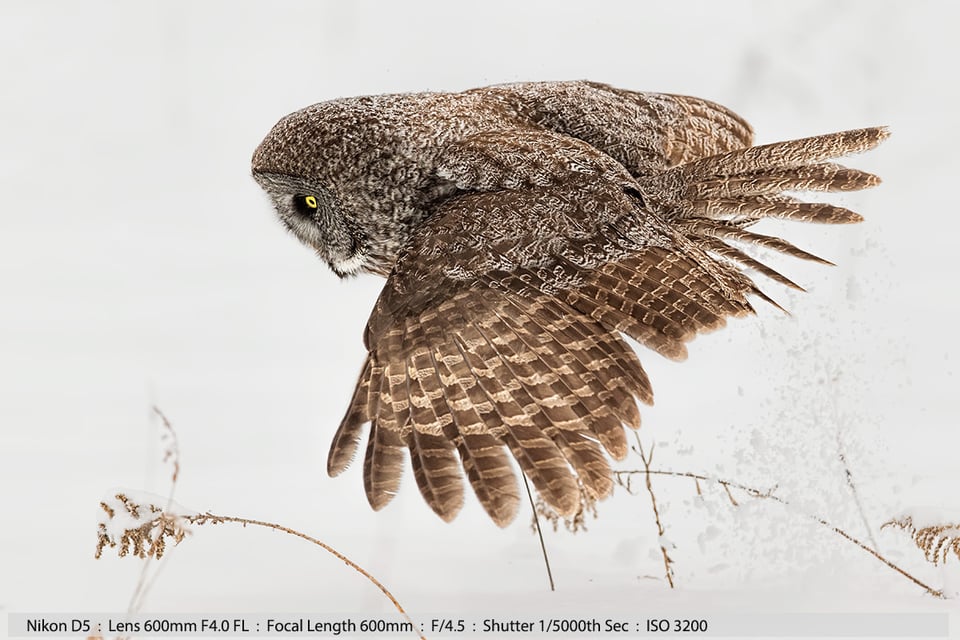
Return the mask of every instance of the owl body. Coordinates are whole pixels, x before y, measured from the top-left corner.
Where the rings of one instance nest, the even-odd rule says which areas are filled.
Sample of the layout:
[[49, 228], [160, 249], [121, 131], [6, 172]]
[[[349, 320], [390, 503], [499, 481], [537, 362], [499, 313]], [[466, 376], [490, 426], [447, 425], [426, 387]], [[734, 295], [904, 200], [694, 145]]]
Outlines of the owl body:
[[331, 475], [341, 472], [353, 457], [365, 424], [370, 426], [364, 465], [364, 485], [371, 506], [382, 508], [396, 492], [406, 458], [426, 502], [445, 520], [454, 517], [462, 504], [464, 475], [492, 519], [502, 526], [514, 518], [519, 502], [514, 466], [528, 476], [546, 503], [566, 517], [613, 490], [609, 458], [621, 459], [628, 452], [623, 427], [639, 428], [638, 403], [652, 402], [652, 389], [636, 355], [622, 339], [624, 333], [670, 359], [686, 357], [685, 341], [753, 310], [747, 296], [767, 298], [746, 271], [796, 287], [788, 278], [752, 257], [745, 248], [758, 245], [798, 257], [825, 262], [781, 239], [747, 229], [764, 216], [825, 223], [857, 222], [859, 215], [831, 204], [802, 202], [789, 193], [807, 190], [852, 190], [877, 185], [877, 177], [833, 163], [831, 158], [871, 148], [886, 136], [885, 128], [863, 129], [753, 148], [750, 125], [724, 107], [697, 98], [627, 91], [592, 82], [505, 84], [458, 93], [425, 93], [348, 98], [314, 105], [281, 119], [253, 154], [253, 176], [271, 197], [281, 221], [341, 277], [365, 270], [388, 278], [363, 335], [369, 354], [327, 463]]
[[[252, 157], [254, 176], [274, 198], [282, 220], [341, 275], [365, 270], [386, 275], [412, 232], [442, 199], [456, 193], [553, 185], [588, 174], [623, 172], [623, 178], [663, 169], [683, 156], [685, 141], [672, 133], [682, 130], [682, 115], [671, 98], [655, 94], [634, 94], [626, 101], [616, 90], [591, 82], [513, 84], [458, 93], [423, 93], [349, 98], [316, 104], [280, 120]], [[281, 215], [291, 190], [309, 190], [322, 194], [322, 209], [334, 213], [330, 238], [317, 238], [313, 230], [304, 230], [297, 216]], [[735, 115], [714, 105], [725, 118], [722, 139], [749, 140], [750, 128]], [[336, 224], [342, 219], [358, 224]]]

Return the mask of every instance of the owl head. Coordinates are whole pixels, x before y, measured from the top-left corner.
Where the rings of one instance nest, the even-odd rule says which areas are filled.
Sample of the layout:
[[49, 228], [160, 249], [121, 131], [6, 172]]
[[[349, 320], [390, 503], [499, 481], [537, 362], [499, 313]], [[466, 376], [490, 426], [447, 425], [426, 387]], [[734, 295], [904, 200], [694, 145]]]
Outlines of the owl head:
[[252, 160], [252, 176], [270, 197], [281, 223], [304, 244], [312, 249], [338, 276], [343, 277], [363, 270], [370, 247], [358, 216], [350, 207], [357, 198], [344, 183], [344, 164], [350, 153], [344, 133], [345, 127], [325, 105], [317, 105], [286, 116], [278, 122], [254, 152]]
[[255, 163], [253, 177], [270, 197], [281, 223], [304, 244], [312, 249], [341, 278], [364, 270], [368, 252], [368, 242], [356, 219], [350, 216], [334, 193], [320, 182], [306, 177], [268, 171], [258, 171]]
[[300, 241], [312, 249], [340, 278], [364, 271], [386, 275], [395, 263], [397, 254], [424, 215], [424, 202], [436, 194], [430, 188], [429, 168], [403, 150], [408, 147], [408, 122], [396, 104], [379, 96], [336, 100], [317, 104], [288, 115], [278, 122], [254, 152], [252, 160], [252, 176], [270, 197], [280, 220]]

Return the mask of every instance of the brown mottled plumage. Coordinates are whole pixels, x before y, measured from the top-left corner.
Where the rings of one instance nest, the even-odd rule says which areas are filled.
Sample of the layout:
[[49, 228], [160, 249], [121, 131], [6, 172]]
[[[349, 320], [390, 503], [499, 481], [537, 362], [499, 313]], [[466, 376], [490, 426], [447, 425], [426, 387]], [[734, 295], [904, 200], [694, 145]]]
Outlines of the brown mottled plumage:
[[752, 310], [748, 295], [769, 299], [740, 268], [749, 269], [794, 288], [793, 282], [743, 251], [753, 244], [801, 258], [826, 262], [779, 238], [760, 235], [746, 228], [763, 217], [826, 223], [858, 222], [861, 216], [835, 205], [803, 202], [784, 192], [855, 190], [877, 185], [877, 177], [832, 163], [831, 159], [872, 148], [888, 135], [885, 128], [862, 129], [755, 147], [749, 125], [726, 108], [698, 98], [627, 91], [588, 81], [502, 85], [463, 92], [373, 96], [319, 103], [281, 119], [253, 155], [253, 176], [271, 196], [282, 222], [341, 276], [366, 271], [388, 276], [363, 336], [369, 353], [352, 399], [331, 447], [327, 470], [334, 476], [344, 470], [356, 453], [364, 425], [370, 424], [363, 473], [369, 503], [378, 510], [396, 494], [407, 453], [423, 498], [442, 519], [453, 519], [463, 504], [463, 472], [490, 517], [503, 527], [516, 515], [520, 498], [512, 459], [559, 515], [572, 516], [585, 501], [607, 497], [613, 486], [608, 456], [621, 460], [628, 451], [624, 427], [639, 428], [638, 402], [652, 402], [651, 383], [622, 333], [672, 359], [686, 357], [685, 341]]

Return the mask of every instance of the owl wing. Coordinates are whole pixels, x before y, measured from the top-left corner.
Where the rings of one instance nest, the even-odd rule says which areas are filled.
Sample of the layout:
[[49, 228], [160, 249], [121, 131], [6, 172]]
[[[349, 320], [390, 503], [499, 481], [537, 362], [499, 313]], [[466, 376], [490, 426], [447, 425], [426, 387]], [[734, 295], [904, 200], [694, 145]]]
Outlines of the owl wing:
[[522, 83], [477, 90], [494, 93], [507, 102], [527, 121], [553, 132], [581, 140], [616, 160], [635, 177], [652, 175], [674, 166], [710, 156], [746, 148], [752, 144], [753, 131], [746, 121], [728, 108], [701, 98], [679, 95], [631, 91], [596, 82], [576, 81], [572, 82]]
[[444, 202], [418, 231], [397, 262], [373, 310], [364, 337], [369, 353], [347, 412], [332, 444], [327, 468], [332, 476], [341, 472], [354, 456], [365, 424], [370, 424], [363, 474], [368, 502], [378, 510], [397, 492], [407, 451], [421, 495], [440, 517], [450, 521], [463, 505], [462, 469], [483, 507], [498, 525], [505, 526], [516, 514], [520, 497], [511, 457], [555, 512], [567, 517], [580, 510], [584, 496], [601, 499], [613, 490], [608, 456], [621, 460], [628, 451], [624, 427], [639, 428], [638, 402], [652, 403], [651, 385], [635, 353], [622, 339], [624, 333], [670, 358], [685, 358], [685, 342], [698, 333], [724, 326], [725, 318], [753, 312], [748, 295], [763, 295], [738, 264], [787, 280], [726, 242], [730, 240], [759, 244], [802, 257], [815, 258], [784, 241], [748, 232], [743, 226], [761, 216], [793, 217], [822, 222], [849, 222], [859, 218], [853, 213], [830, 205], [800, 203], [776, 194], [785, 189], [862, 188], [876, 183], [874, 176], [821, 161], [875, 145], [885, 134], [880, 130], [863, 130], [715, 156], [642, 184], [608, 166], [570, 173], [562, 180], [547, 184], [543, 166], [509, 188], [498, 188], [492, 183]]

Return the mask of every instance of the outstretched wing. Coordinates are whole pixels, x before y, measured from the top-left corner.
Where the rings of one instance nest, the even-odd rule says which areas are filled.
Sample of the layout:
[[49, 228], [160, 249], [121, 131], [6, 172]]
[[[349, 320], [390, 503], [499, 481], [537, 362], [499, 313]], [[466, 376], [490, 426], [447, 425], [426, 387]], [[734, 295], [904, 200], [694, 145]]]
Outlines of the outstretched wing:
[[[365, 424], [370, 424], [363, 474], [368, 500], [378, 510], [396, 494], [407, 452], [420, 490], [430, 507], [445, 520], [453, 519], [463, 504], [463, 471], [482, 505], [498, 525], [508, 524], [517, 512], [520, 497], [511, 458], [558, 514], [570, 517], [581, 507], [581, 491], [596, 499], [610, 494], [613, 485], [608, 456], [621, 460], [628, 451], [624, 428], [641, 424], [636, 401], [651, 403], [652, 390], [640, 362], [620, 335], [625, 333], [669, 358], [685, 357], [685, 342], [698, 333], [723, 326], [726, 317], [752, 312], [748, 294], [762, 294], [736, 264], [773, 272], [724, 240], [758, 243], [799, 257], [814, 258], [784, 241], [747, 232], [744, 226], [765, 215], [829, 222], [851, 221], [856, 214], [824, 204], [804, 204], [779, 194], [782, 190], [860, 188], [877, 183], [873, 176], [824, 162], [827, 158], [871, 147], [886, 135], [875, 128], [714, 156], [639, 181], [596, 158], [584, 164], [574, 143], [575, 170], [552, 182], [536, 171], [508, 188], [491, 183], [447, 201], [422, 225], [392, 271], [368, 323], [365, 340], [369, 353], [349, 408], [331, 447], [327, 471], [339, 474], [353, 458]], [[505, 146], [481, 139], [462, 151], [493, 159]], [[447, 170], [454, 179], [472, 163], [452, 163]], [[547, 144], [569, 144], [561, 138]]]

